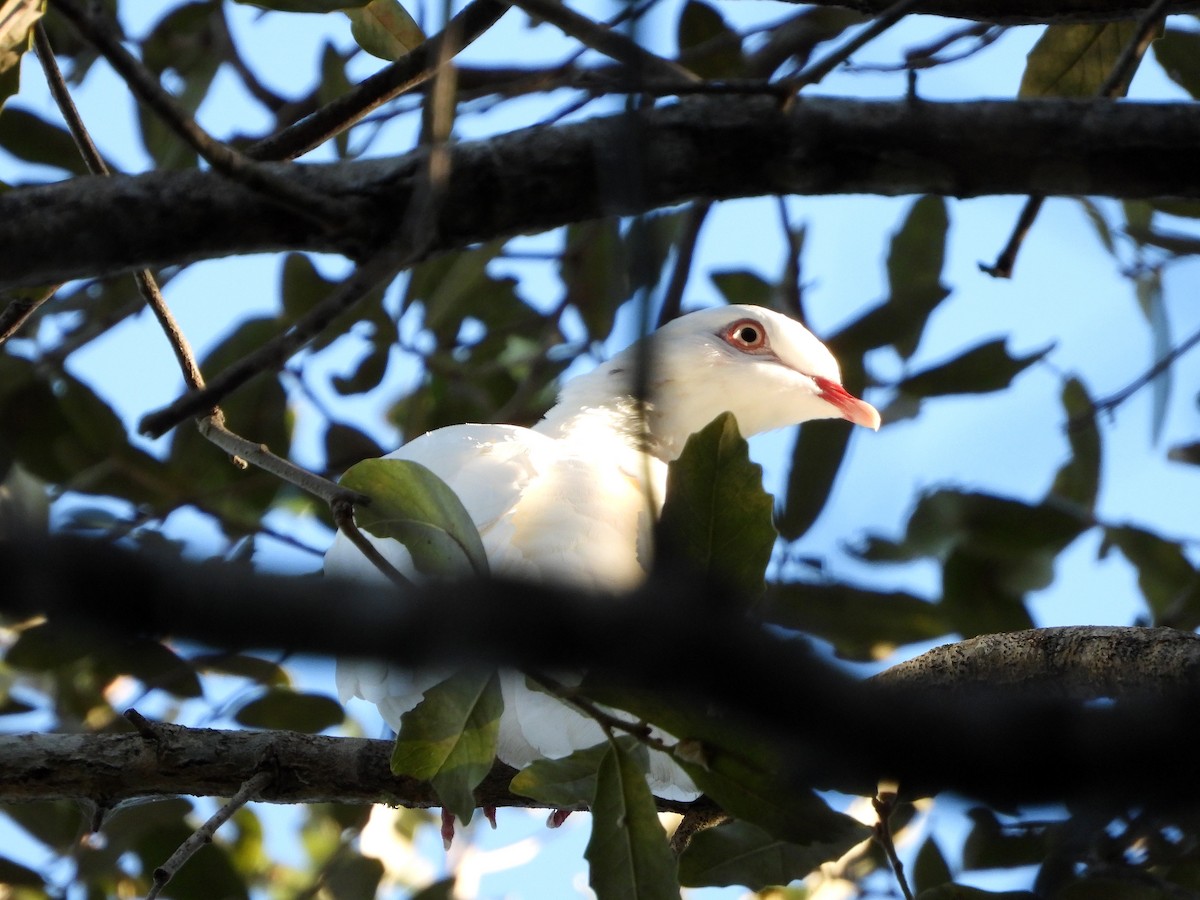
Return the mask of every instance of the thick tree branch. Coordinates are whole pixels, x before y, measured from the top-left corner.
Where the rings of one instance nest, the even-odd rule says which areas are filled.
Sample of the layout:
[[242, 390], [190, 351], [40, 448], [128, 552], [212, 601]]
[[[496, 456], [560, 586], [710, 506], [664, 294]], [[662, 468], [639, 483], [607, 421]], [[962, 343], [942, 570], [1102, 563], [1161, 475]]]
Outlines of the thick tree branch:
[[[980, 102], [952, 104], [804, 98], [785, 113], [772, 96], [699, 97], [639, 114], [644, 191], [635, 196], [615, 192], [603, 174], [630, 124], [620, 114], [565, 126], [540, 126], [452, 148], [452, 177], [425, 252], [431, 256], [485, 240], [540, 230], [607, 214], [634, 214], [700, 197], [720, 199], [775, 194], [869, 193], [892, 196], [923, 192], [964, 197], [997, 194], [1090, 194], [1129, 198], [1161, 196], [1200, 198], [1200, 171], [1192, 164], [1200, 138], [1200, 104], [1126, 104], [1103, 101]], [[210, 172], [160, 172], [108, 179], [80, 178], [57, 184], [11, 190], [0, 197], [0, 288], [19, 287], [237, 254], [295, 249], [361, 256], [393, 234], [397, 218], [410, 206], [425, 169], [419, 152], [394, 159], [323, 165], [279, 165], [276, 174], [328, 195], [358, 200], [362, 214], [336, 234], [281, 209], [268, 198]]]
[[[273, 781], [250, 799], [274, 803], [388, 803], [417, 808], [440, 806], [430, 784], [390, 773], [390, 741], [308, 735], [294, 732], [251, 732], [185, 728], [168, 724], [153, 724], [151, 737], [133, 732], [121, 734], [38, 734], [0, 735], [0, 802], [25, 802], [35, 800], [92, 800], [105, 809], [129, 799], [178, 795], [231, 797], [248, 778], [267, 767], [275, 774]], [[542, 808], [546, 805], [507, 790], [515, 770], [499, 762], [475, 793], [482, 806]], [[661, 811], [685, 812], [695, 804], [659, 800]]]
[[[269, 646], [347, 656], [367, 656], [415, 664], [470, 661], [550, 669], [587, 667], [590, 681], [651, 691], [674, 710], [691, 710], [704, 720], [720, 714], [778, 748], [800, 782], [871, 794], [880, 778], [897, 779], [908, 792], [954, 790], [997, 803], [1046, 802], [1086, 796], [1093, 802], [1155, 804], [1193, 803], [1200, 795], [1193, 749], [1200, 741], [1200, 721], [1193, 713], [1200, 700], [1200, 638], [1167, 630], [1130, 629], [1134, 639], [1177, 640], [1188, 645], [1167, 669], [1173, 690], [1125, 692], [1111, 705], [1090, 706], [1051, 695], [1041, 684], [984, 686], [965, 694], [930, 691], [921, 684], [882, 685], [858, 681], [792, 643], [734, 614], [697, 615], [697, 610], [732, 609], [711, 596], [715, 588], [684, 573], [660, 571], [622, 602], [598, 602], [544, 586], [497, 581], [430, 585], [405, 592], [311, 579], [249, 578], [241, 571], [152, 561], [108, 545], [56, 539], [43, 544], [0, 544], [0, 570], [6, 574], [0, 609], [22, 615], [44, 613], [60, 624], [80, 623], [90, 636], [170, 633], [219, 646]], [[96, 584], [121, 585], [105, 604], [95, 603]], [[1145, 654], [1136, 652], [1118, 658], [1134, 672]]]
[[[1136, 18], [1145, 8], [1146, 4], [1137, 0], [1005, 0], [1001, 3], [984, 0], [927, 0], [913, 10], [914, 14], [936, 15], [1009, 25], [1045, 23], [1096, 22]], [[871, 15], [878, 14], [891, 5], [892, 0], [804, 0], [820, 6], [833, 6], [853, 9]], [[1200, 7], [1198, 0], [1176, 0], [1167, 7], [1168, 14], [1178, 14], [1197, 11]]]

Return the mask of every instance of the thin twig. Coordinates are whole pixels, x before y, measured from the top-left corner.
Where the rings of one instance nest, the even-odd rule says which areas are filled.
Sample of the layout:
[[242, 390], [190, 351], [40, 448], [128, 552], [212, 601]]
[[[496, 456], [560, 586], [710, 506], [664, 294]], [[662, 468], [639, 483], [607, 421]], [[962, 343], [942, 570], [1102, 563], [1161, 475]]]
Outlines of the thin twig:
[[146, 896], [146, 900], [154, 900], [188, 860], [203, 847], [211, 842], [216, 830], [272, 782], [275, 776], [273, 772], [261, 771], [245, 782], [235, 795], [184, 841], [165, 863], [154, 870], [153, 883]]
[[550, 22], [566, 34], [594, 50], [631, 67], [636, 72], [676, 82], [701, 82], [701, 78], [679, 63], [662, 58], [646, 50], [637, 43], [619, 32], [573, 11], [563, 4], [547, 0], [513, 0], [513, 4], [535, 18]]
[[1023, 206], [1013, 230], [1007, 243], [993, 264], [978, 263], [980, 270], [996, 278], [1011, 278], [1017, 255], [1045, 200], [1044, 195], [1030, 195]]
[[0, 313], [0, 345], [15, 335], [34, 312], [47, 300], [54, 295], [60, 285], [55, 284], [43, 289], [31, 289], [25, 292], [28, 295], [12, 298]]
[[449, 21], [445, 29], [390, 65], [359, 83], [356, 87], [299, 122], [251, 146], [246, 152], [249, 157], [262, 160], [294, 159], [322, 144], [391, 99], [429, 80], [443, 58], [451, 58], [485, 32], [510, 8], [498, 0], [474, 0]]
[[278, 370], [296, 352], [316, 336], [335, 318], [397, 272], [409, 265], [416, 255], [394, 244], [384, 248], [362, 263], [321, 302], [287, 329], [217, 375], [204, 388], [185, 394], [169, 405], [144, 417], [139, 427], [143, 434], [156, 437], [188, 418], [205, 412], [234, 390], [262, 372]]
[[883, 849], [890, 863], [896, 880], [906, 900], [913, 900], [914, 896], [905, 876], [903, 863], [897, 854], [890, 826], [890, 818], [895, 806], [897, 796], [894, 791], [881, 789], [877, 796], [872, 799], [872, 805], [878, 817], [877, 822], [873, 830], [873, 836]]
[[1151, 383], [1177, 360], [1200, 342], [1200, 330], [1192, 334], [1154, 363], [1147, 371], [1120, 390], [1094, 403], [1088, 412], [1072, 419], [1068, 423], [1068, 429], [1072, 431], [1091, 425], [1098, 415], [1113, 410], [1139, 390]]
[[261, 165], [211, 136], [164, 90], [156, 77], [119, 42], [104, 24], [77, 5], [76, 0], [55, 0], [55, 9], [67, 18], [76, 28], [105, 58], [142, 102], [215, 169], [230, 178], [270, 197], [301, 215], [327, 228], [336, 227], [346, 220], [350, 210], [344, 201], [324, 195]]
[[782, 81], [793, 94], [808, 85], [819, 82], [836, 67], [847, 60], [857, 50], [893, 26], [913, 9], [921, 4], [924, 0], [898, 0], [873, 19], [871, 23], [842, 45], [793, 76]]
[[674, 756], [674, 745], [652, 735], [651, 726], [642, 721], [631, 721], [615, 716], [552, 677], [542, 673], [534, 674], [526, 672], [526, 677], [554, 696], [579, 710], [602, 726], [607, 731], [621, 731], [630, 735], [650, 749], [658, 751], [670, 756]]
[[1134, 35], [1124, 48], [1104, 82], [1097, 91], [1097, 96], [1116, 98], [1124, 95], [1127, 91], [1134, 72], [1154, 38], [1153, 32], [1159, 27], [1164, 16], [1169, 0], [1155, 0], [1138, 19], [1137, 28]]
[[[1140, 62], [1153, 38], [1153, 31], [1159, 26], [1169, 0], [1155, 0], [1139, 18], [1136, 32], [1127, 44], [1103, 83], [1097, 88], [1096, 97], [1117, 99], [1126, 93], [1134, 71]], [[1018, 252], [1040, 210], [1045, 198], [1039, 195], [1030, 195], [1020, 215], [1008, 242], [993, 265], [979, 264], [981, 271], [998, 278], [1011, 278]]]
[[243, 459], [331, 505], [339, 501], [362, 504], [369, 502], [368, 498], [356, 492], [350, 491], [327, 479], [321, 477], [271, 452], [266, 445], [253, 442], [230, 431], [223, 423], [210, 416], [206, 416], [197, 420], [197, 427], [204, 437], [233, 456]]
[[403, 587], [412, 587], [412, 581], [389, 562], [358, 528], [353, 516], [353, 503], [348, 500], [336, 500], [330, 503], [334, 520], [338, 528], [372, 564], [394, 584]]

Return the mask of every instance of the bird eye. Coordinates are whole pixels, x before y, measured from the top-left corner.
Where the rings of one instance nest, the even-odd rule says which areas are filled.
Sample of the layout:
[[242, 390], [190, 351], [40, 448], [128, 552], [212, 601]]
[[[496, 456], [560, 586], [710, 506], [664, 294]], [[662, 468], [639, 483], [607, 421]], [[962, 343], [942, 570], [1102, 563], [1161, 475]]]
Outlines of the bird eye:
[[751, 319], [742, 319], [732, 324], [725, 329], [722, 336], [727, 343], [740, 350], [750, 352], [761, 352], [769, 350], [765, 328], [758, 322]]

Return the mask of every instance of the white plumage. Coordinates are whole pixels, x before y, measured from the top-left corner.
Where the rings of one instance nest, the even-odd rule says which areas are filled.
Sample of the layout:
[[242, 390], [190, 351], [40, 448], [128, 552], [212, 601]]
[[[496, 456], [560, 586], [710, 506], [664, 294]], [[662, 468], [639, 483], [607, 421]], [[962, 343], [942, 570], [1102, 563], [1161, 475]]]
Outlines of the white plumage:
[[[635, 344], [593, 371], [567, 382], [556, 404], [533, 429], [496, 424], [467, 424], [441, 428], [416, 438], [385, 458], [414, 460], [430, 468], [456, 492], [478, 527], [493, 573], [555, 582], [594, 591], [617, 592], [636, 585], [650, 564], [650, 528], [663, 503], [667, 462], [679, 455], [687, 438], [725, 411], [733, 411], [743, 434], [750, 435], [812, 419], [837, 417], [878, 429], [879, 413], [841, 388], [839, 367], [829, 350], [799, 323], [769, 310], [751, 306], [729, 306], [695, 312], [670, 322], [649, 337], [644, 357]], [[518, 769], [539, 758], [557, 758], [604, 740], [600, 726], [547, 695], [527, 689], [523, 675], [509, 672], [501, 679], [504, 703], [498, 757]], [[343, 702], [358, 696], [377, 705], [384, 720], [395, 729], [428, 688], [449, 675], [448, 671], [416, 673], [383, 663], [339, 662], [336, 682]], [[699, 793], [686, 775], [663, 754], [651, 753], [651, 791], [665, 799], [690, 800]], [[379, 581], [384, 577], [339, 533], [324, 560], [327, 574]], [[385, 557], [402, 571], [414, 575], [411, 559], [402, 544], [369, 537]], [[649, 364], [646, 411], [637, 411], [635, 380], [641, 358]]]

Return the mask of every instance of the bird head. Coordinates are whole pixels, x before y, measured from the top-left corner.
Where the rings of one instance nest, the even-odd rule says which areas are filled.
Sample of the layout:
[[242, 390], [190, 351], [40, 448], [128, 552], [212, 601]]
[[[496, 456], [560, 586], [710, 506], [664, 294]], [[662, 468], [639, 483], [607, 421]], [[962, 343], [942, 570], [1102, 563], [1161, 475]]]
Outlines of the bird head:
[[585, 377], [591, 384], [578, 388], [629, 397], [641, 358], [649, 368], [645, 386], [650, 402], [646, 417], [653, 453], [667, 460], [676, 457], [688, 437], [727, 410], [733, 413], [746, 436], [814, 419], [839, 418], [877, 430], [881, 420], [876, 408], [852, 395], [842, 386], [839, 366], [830, 350], [799, 322], [763, 307], [733, 305], [697, 311], [673, 320], [637, 344], [614, 356], [607, 364]]

